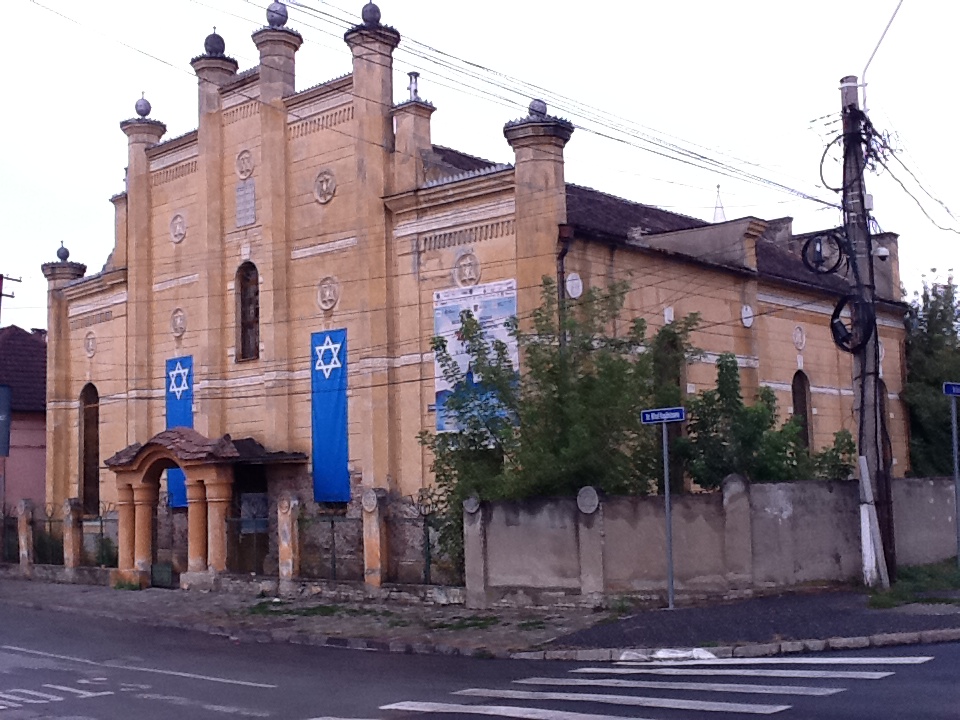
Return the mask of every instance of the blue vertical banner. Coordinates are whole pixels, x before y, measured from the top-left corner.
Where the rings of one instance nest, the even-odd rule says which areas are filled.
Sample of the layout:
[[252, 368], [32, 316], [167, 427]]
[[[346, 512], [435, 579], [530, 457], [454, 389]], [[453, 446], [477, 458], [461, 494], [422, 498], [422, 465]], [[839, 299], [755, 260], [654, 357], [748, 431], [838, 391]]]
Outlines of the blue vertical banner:
[[[166, 360], [166, 428], [184, 427], [193, 428], [193, 356], [178, 357]], [[182, 508], [187, 506], [185, 484], [185, 475], [180, 468], [172, 468], [167, 470], [167, 487], [170, 507]]]
[[311, 334], [311, 408], [312, 430], [312, 466], [314, 497], [315, 502], [348, 502], [350, 498], [347, 405], [347, 329], [339, 329]]

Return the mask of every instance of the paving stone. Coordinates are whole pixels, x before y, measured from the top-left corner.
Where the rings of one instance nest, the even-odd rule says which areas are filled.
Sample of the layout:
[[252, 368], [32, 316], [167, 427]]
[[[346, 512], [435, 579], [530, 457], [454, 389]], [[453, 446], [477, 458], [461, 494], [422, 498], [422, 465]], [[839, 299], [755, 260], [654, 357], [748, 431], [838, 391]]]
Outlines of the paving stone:
[[858, 636], [860, 637], [835, 637], [827, 639], [827, 646], [832, 650], [855, 649], [865, 648], [870, 646], [870, 637]]
[[871, 645], [876, 647], [905, 645], [916, 644], [920, 642], [920, 633], [914, 632], [906, 632], [904, 633], [891, 633], [877, 634], [870, 637]]
[[820, 652], [826, 649], [827, 644], [825, 640], [815, 639], [807, 639], [800, 641], [804, 645], [804, 650], [810, 652]]
[[940, 629], [925, 631], [920, 633], [921, 642], [926, 643], [951, 642], [960, 641], [960, 628], [952, 628], [950, 629]]
[[733, 657], [748, 658], [773, 656], [780, 653], [780, 643], [765, 643], [763, 644], [756, 644], [737, 646], [733, 648]]
[[733, 657], [734, 646], [719, 646], [717, 647], [709, 647], [703, 648], [714, 655], [716, 658], [725, 659]]
[[780, 643], [780, 653], [785, 654], [799, 653], [803, 652], [807, 649], [802, 641], [785, 641]]
[[589, 649], [585, 650], [577, 650], [575, 654], [575, 660], [578, 662], [601, 662], [610, 661], [612, 658], [612, 651], [609, 649]]

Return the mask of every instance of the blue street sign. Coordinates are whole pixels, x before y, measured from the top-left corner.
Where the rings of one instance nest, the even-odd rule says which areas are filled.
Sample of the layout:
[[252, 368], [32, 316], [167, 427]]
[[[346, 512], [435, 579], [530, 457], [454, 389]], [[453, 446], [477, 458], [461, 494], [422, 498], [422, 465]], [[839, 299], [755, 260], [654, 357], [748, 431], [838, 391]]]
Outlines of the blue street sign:
[[960, 383], [950, 382], [943, 382], [943, 394], [949, 396], [960, 396]]
[[641, 411], [641, 420], [642, 424], [655, 424], [673, 422], [681, 422], [685, 420], [685, 409], [681, 407], [665, 408], [647, 410]]

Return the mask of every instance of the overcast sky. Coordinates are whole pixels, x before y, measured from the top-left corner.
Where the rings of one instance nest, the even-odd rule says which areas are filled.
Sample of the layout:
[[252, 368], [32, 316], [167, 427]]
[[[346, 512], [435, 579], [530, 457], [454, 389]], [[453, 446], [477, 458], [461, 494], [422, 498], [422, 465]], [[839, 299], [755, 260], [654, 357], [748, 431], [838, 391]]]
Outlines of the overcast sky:
[[[512, 162], [512, 154], [502, 135], [503, 122], [523, 115], [533, 91], [513, 92], [518, 84], [473, 67], [479, 78], [465, 75], [456, 57], [570, 99], [551, 103], [550, 111], [581, 124], [567, 148], [566, 180], [704, 219], [712, 219], [718, 182], [727, 218], [793, 216], [797, 232], [839, 225], [839, 211], [783, 191], [652, 154], [644, 138], [698, 152], [732, 167], [829, 201], [836, 195], [818, 187], [822, 148], [839, 131], [839, 78], [861, 74], [898, 0], [760, 0], [700, 1], [597, 0], [578, 4], [520, 0], [459, 3], [448, 0], [381, 0], [383, 22], [397, 27], [404, 39], [396, 56], [395, 99], [406, 99], [406, 72], [420, 70], [420, 95], [436, 104], [432, 141], [500, 162]], [[196, 81], [189, 63], [214, 25], [243, 69], [257, 64], [251, 33], [264, 24], [266, 3], [255, 0], [177, 0], [113, 3], [84, 0], [12, 0], [5, 12], [16, 20], [0, 46], [0, 60], [6, 72], [0, 134], [4, 141], [0, 192], [6, 230], [0, 243], [0, 272], [24, 281], [5, 284], [0, 325], [46, 327], [46, 284], [38, 266], [54, 259], [61, 240], [91, 274], [100, 270], [114, 244], [111, 197], [122, 190], [127, 141], [118, 126], [144, 91], [171, 138], [196, 127]], [[896, 160], [890, 167], [941, 225], [960, 228], [938, 201], [960, 214], [960, 190], [956, 178], [960, 149], [951, 136], [956, 123], [958, 3], [905, 0], [868, 72], [867, 106], [875, 127], [892, 133], [900, 158], [921, 182], [919, 186]], [[866, 178], [880, 227], [900, 234], [901, 271], [909, 292], [960, 265], [960, 234], [938, 230], [888, 174]], [[308, 0], [290, 4], [290, 25], [306, 39], [296, 59], [299, 90], [350, 71], [350, 53], [342, 40], [343, 24], [317, 12], [358, 21], [362, 2]], [[439, 57], [458, 67], [440, 66]]]

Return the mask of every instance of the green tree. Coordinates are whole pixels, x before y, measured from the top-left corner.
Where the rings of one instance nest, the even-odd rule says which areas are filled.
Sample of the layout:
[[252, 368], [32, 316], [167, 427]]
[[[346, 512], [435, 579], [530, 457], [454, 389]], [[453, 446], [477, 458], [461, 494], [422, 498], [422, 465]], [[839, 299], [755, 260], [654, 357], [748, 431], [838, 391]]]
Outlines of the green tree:
[[688, 338], [697, 321], [696, 315], [671, 323], [650, 339], [643, 319], [621, 319], [628, 283], [616, 283], [604, 289], [591, 288], [560, 311], [555, 283], [545, 278], [541, 306], [533, 313], [531, 330], [523, 331], [515, 320], [509, 327], [520, 351], [523, 373], [518, 375], [511, 362], [506, 344], [487, 336], [477, 319], [465, 311], [459, 333], [469, 359], [469, 369], [462, 369], [451, 354], [444, 338], [434, 338], [433, 348], [444, 377], [453, 389], [445, 408], [458, 421], [459, 433], [422, 432], [420, 441], [431, 450], [438, 494], [438, 522], [441, 546], [459, 564], [462, 551], [462, 501], [472, 494], [484, 499], [516, 499], [539, 496], [574, 495], [583, 485], [592, 485], [609, 494], [641, 494], [651, 491], [661, 473], [658, 433], [640, 423], [640, 409], [679, 402], [679, 383], [663, 383], [664, 376], [679, 376], [679, 369], [693, 351]]
[[795, 418], [777, 428], [777, 408], [775, 394], [768, 388], [761, 388], [753, 405], [746, 405], [742, 397], [738, 365], [734, 355], [726, 352], [717, 361], [717, 388], [704, 391], [688, 403], [689, 419], [687, 436], [678, 440], [678, 451], [690, 476], [702, 489], [716, 489], [728, 474], [738, 473], [755, 482], [777, 482], [818, 477], [825, 479], [847, 479], [852, 471], [855, 448], [849, 432], [840, 430], [835, 436], [833, 445], [812, 457], [801, 441], [802, 428]]
[[909, 410], [910, 426], [910, 452], [912, 473], [918, 476], [948, 475], [952, 473], [950, 402], [942, 393], [942, 383], [948, 381], [960, 381], [960, 304], [955, 281], [951, 274], [946, 283], [930, 285], [924, 281], [922, 292], [916, 294], [906, 317], [907, 336], [906, 343], [907, 379], [902, 396]]

